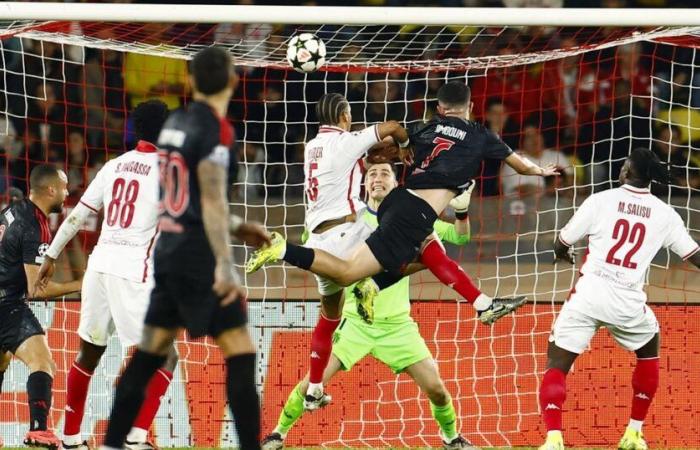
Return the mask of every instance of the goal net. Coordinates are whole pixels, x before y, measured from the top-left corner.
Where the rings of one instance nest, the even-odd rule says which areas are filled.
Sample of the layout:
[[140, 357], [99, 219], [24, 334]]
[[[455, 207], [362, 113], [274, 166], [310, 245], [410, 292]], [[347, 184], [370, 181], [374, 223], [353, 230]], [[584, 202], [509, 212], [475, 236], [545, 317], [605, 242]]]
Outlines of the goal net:
[[[313, 105], [324, 92], [340, 92], [349, 99], [356, 128], [393, 118], [409, 126], [435, 114], [437, 88], [447, 80], [462, 79], [472, 88], [473, 118], [499, 134], [510, 145], [541, 165], [552, 161], [562, 169], [562, 176], [548, 183], [517, 177], [495, 160], [484, 163], [470, 210], [473, 242], [463, 247], [448, 246], [448, 250], [490, 295], [526, 294], [531, 302], [514, 316], [487, 328], [475, 320], [473, 309], [426, 272], [412, 276], [412, 310], [455, 403], [462, 434], [478, 446], [533, 446], [543, 439], [537, 395], [551, 325], [577, 276], [576, 267], [552, 264], [553, 237], [590, 193], [614, 187], [623, 160], [635, 146], [649, 146], [672, 168], [672, 186], [653, 186], [654, 193], [675, 207], [696, 239], [700, 239], [700, 75], [695, 71], [700, 31], [696, 26], [643, 28], [381, 25], [304, 25], [35, 21], [4, 21], [0, 30], [0, 112], [0, 194], [5, 202], [27, 188], [29, 171], [38, 163], [52, 162], [67, 170], [71, 195], [65, 207], [72, 207], [103, 162], [135, 146], [129, 113], [140, 100], [158, 96], [174, 109], [190, 101], [185, 62], [199, 49], [214, 43], [227, 47], [235, 57], [241, 80], [228, 114], [236, 130], [238, 169], [232, 206], [241, 214], [299, 242], [304, 220], [303, 144], [318, 132]], [[305, 415], [287, 437], [287, 446], [434, 446], [440, 443], [428, 402], [406, 375], [397, 375], [369, 357], [327, 385], [334, 402], [321, 411]], [[698, 447], [700, 320], [700, 277], [664, 250], [648, 274], [650, 302], [662, 329], [661, 388], [644, 429], [649, 441], [660, 447]], [[258, 351], [258, 381], [263, 407], [263, 433], [271, 431], [288, 394], [307, 370], [310, 333], [318, 318], [318, 295], [312, 275], [280, 264], [245, 278], [251, 329]], [[238, 445], [225, 401], [223, 360], [211, 341], [178, 341], [181, 359], [152, 431], [158, 445], [213, 447]], [[616, 443], [627, 421], [633, 356], [617, 348], [605, 332], [600, 332], [569, 378], [564, 421], [569, 446], [608, 447]], [[57, 368], [51, 426], [62, 429], [66, 374], [76, 355], [80, 302], [71, 298], [31, 304], [46, 329]], [[92, 380], [82, 432], [101, 444], [115, 384], [127, 352], [114, 337]], [[6, 372], [0, 396], [0, 433], [7, 446], [19, 446], [28, 422], [25, 387], [28, 369], [14, 361]], [[320, 72], [300, 74], [290, 70], [284, 59], [288, 38], [300, 31], [314, 32], [328, 48], [327, 63]], [[92, 216], [62, 260], [62, 279], [79, 276], [99, 230], [100, 216]], [[233, 250], [240, 269], [250, 250], [237, 244]], [[56, 227], [65, 214], [51, 219]]]

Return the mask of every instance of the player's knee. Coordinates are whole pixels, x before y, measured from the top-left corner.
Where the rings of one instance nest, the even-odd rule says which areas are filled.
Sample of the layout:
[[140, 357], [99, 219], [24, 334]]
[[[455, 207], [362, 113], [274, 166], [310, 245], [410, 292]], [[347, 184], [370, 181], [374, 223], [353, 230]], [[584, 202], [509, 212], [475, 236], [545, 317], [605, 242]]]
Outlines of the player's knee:
[[30, 373], [37, 372], [44, 372], [48, 374], [52, 377], [54, 377], [56, 372], [56, 366], [55, 362], [51, 359], [50, 355], [46, 355], [30, 360], [27, 365]]
[[98, 346], [81, 340], [80, 350], [76, 359], [77, 364], [82, 368], [89, 371], [94, 371], [96, 368], [104, 352], [106, 347]]
[[174, 345], [172, 345], [167, 357], [166, 361], [163, 367], [169, 372], [173, 372], [179, 360], [179, 355]]
[[450, 400], [450, 396], [441, 380], [435, 380], [424, 387], [426, 394], [432, 403], [439, 406], [443, 406], [447, 404]]

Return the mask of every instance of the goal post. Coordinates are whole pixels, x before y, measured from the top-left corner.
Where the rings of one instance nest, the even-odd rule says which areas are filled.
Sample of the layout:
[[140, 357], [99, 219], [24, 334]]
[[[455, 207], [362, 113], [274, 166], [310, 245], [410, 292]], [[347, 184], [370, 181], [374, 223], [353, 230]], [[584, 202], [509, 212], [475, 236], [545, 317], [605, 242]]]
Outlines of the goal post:
[[[674, 206], [695, 238], [700, 240], [700, 74], [696, 69], [700, 39], [700, 10], [320, 7], [170, 5], [0, 2], [0, 202], [8, 201], [11, 186], [26, 192], [29, 172], [36, 163], [52, 162], [67, 170], [73, 204], [103, 162], [134, 146], [129, 114], [138, 100], [156, 95], [174, 109], [190, 102], [185, 63], [200, 49], [217, 43], [233, 54], [242, 79], [228, 111], [236, 132], [238, 166], [231, 203], [238, 213], [298, 241], [303, 231], [304, 205], [303, 145], [318, 132], [313, 105], [324, 92], [341, 92], [350, 102], [355, 128], [392, 118], [410, 126], [434, 115], [437, 88], [447, 80], [461, 79], [472, 88], [473, 119], [485, 123], [514, 148], [539, 161], [557, 163], [565, 174], [554, 183], [528, 184], [493, 160], [482, 168], [470, 210], [472, 243], [447, 249], [489, 295], [527, 294], [530, 303], [515, 315], [489, 328], [477, 323], [472, 308], [425, 271], [411, 277], [412, 312], [454, 399], [462, 433], [478, 446], [534, 446], [543, 438], [537, 395], [551, 324], [576, 279], [578, 266], [552, 265], [551, 245], [556, 234], [589, 193], [613, 187], [622, 161], [636, 145], [649, 146], [672, 168], [672, 186], [652, 186], [655, 194]], [[302, 418], [285, 443], [290, 446], [434, 446], [440, 442], [427, 400], [409, 379], [368, 358], [327, 386], [334, 403]], [[700, 447], [694, 428], [697, 415], [697, 374], [690, 362], [699, 353], [700, 277], [667, 251], [661, 251], [648, 275], [648, 296], [662, 329], [662, 394], [656, 397], [645, 432], [657, 447]], [[249, 294], [250, 329], [258, 351], [257, 379], [263, 408], [263, 433], [272, 430], [287, 395], [307, 369], [310, 333], [318, 318], [318, 294], [311, 274], [277, 264], [243, 279]], [[181, 359], [152, 431], [159, 446], [237, 446], [225, 400], [223, 362], [212, 341], [178, 341]], [[601, 332], [573, 369], [565, 415], [568, 444], [589, 447], [615, 445], [627, 419], [632, 359]], [[77, 352], [78, 301], [64, 300], [31, 303], [45, 329], [57, 366], [51, 424], [62, 426], [66, 375]], [[92, 381], [82, 432], [101, 443], [111, 405], [112, 389], [126, 351], [114, 337]], [[14, 361], [6, 374], [0, 397], [0, 434], [8, 447], [19, 445], [26, 426], [26, 368]], [[292, 71], [285, 62], [286, 42], [298, 32], [313, 32], [327, 45], [326, 65], [318, 72], [303, 74]], [[100, 217], [93, 216], [61, 263], [64, 278], [76, 276], [96, 238]], [[236, 243], [233, 252], [241, 269], [250, 249]]]

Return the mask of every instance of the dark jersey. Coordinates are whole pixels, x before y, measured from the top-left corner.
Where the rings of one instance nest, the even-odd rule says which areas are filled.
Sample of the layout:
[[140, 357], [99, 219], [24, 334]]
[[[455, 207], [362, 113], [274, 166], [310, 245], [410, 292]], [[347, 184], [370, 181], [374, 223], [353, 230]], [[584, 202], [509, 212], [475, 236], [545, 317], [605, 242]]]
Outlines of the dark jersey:
[[193, 102], [187, 108], [173, 112], [165, 123], [159, 137], [161, 184], [161, 217], [159, 223], [161, 235], [157, 242], [154, 257], [156, 271], [166, 271], [182, 269], [190, 271], [194, 270], [209, 272], [213, 271], [214, 257], [206, 237], [202, 219], [199, 184], [197, 168], [201, 161], [208, 160], [220, 165], [228, 172], [230, 161], [230, 149], [233, 143], [233, 129], [227, 120], [219, 118], [211, 107], [201, 102]]
[[420, 189], [436, 189], [441, 188], [461, 192], [478, 173], [484, 159], [505, 159], [512, 153], [512, 149], [495, 134], [478, 123], [451, 116], [442, 116], [436, 115], [433, 119], [415, 128], [410, 134], [410, 140], [414, 147], [414, 162], [405, 183], [405, 188]]
[[23, 264], [40, 265], [43, 261], [43, 257], [49, 246], [51, 239], [51, 234], [47, 217], [37, 206], [27, 199], [13, 203], [0, 213], [0, 303], [15, 302], [20, 301], [25, 298], [27, 291], [27, 280]]

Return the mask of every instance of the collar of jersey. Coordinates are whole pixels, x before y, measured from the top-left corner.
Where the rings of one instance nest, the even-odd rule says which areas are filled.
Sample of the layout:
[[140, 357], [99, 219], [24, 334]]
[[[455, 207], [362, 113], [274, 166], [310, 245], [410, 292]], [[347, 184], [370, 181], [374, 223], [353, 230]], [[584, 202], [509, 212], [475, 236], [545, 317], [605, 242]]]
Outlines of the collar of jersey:
[[647, 194], [651, 193], [649, 188], [640, 188], [632, 186], [628, 184], [623, 184], [622, 188], [634, 193], [641, 194]]
[[136, 146], [136, 150], [143, 153], [154, 153], [157, 151], [157, 147], [153, 144], [147, 141], [143, 140], [139, 140]]
[[330, 132], [344, 132], [346, 131], [338, 127], [327, 125], [323, 125], [319, 127], [319, 133]]
[[377, 215], [377, 212], [369, 207], [368, 205], [367, 208], [367, 212], [375, 216]]

